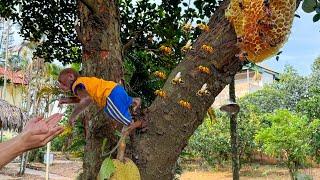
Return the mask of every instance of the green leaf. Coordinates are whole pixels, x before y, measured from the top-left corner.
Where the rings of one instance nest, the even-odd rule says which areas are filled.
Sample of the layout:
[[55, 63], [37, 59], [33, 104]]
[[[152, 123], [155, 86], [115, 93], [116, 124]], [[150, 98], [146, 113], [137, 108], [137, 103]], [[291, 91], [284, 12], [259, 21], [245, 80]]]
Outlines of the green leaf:
[[303, 5], [302, 3], [302, 8], [306, 13], [310, 13], [314, 11], [317, 4], [316, 0], [304, 0]]
[[112, 161], [112, 159], [108, 158], [106, 158], [103, 162], [100, 169], [98, 176], [98, 180], [102, 180], [109, 179], [111, 176], [115, 171], [115, 167]]
[[320, 20], [320, 14], [316, 14], [313, 18], [313, 22], [316, 22]]

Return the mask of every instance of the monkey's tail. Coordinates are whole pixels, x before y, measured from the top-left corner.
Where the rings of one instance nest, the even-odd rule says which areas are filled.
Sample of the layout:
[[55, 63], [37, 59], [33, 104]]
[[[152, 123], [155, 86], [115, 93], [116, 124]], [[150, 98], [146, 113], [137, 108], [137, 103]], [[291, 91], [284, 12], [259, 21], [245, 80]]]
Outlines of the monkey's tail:
[[[115, 147], [112, 147], [114, 148], [110, 151], [106, 153], [103, 153], [102, 151], [101, 157], [104, 158], [111, 155], [112, 154], [116, 151], [123, 142], [125, 142], [125, 140], [127, 136], [128, 135], [122, 134]], [[125, 132], [127, 129], [127, 127], [123, 127], [122, 132]]]

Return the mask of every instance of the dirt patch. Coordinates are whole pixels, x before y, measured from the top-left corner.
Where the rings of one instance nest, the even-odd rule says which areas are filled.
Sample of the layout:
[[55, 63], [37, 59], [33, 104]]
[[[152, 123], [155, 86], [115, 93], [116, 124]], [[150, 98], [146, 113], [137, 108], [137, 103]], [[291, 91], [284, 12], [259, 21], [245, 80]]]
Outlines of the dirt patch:
[[18, 174], [19, 164], [17, 163], [11, 163], [1, 169], [0, 172], [0, 179], [3, 180], [42, 180], [44, 179], [38, 176], [26, 174], [22, 176], [19, 176]]
[[[245, 180], [268, 180], [272, 179], [283, 180], [290, 180], [290, 176], [287, 169], [286, 168], [268, 165], [251, 165], [253, 166], [249, 166], [243, 167], [240, 173], [240, 179]], [[193, 180], [197, 179], [198, 180], [231, 180], [232, 176], [231, 169], [224, 171], [218, 170], [220, 171], [201, 171], [203, 170], [187, 171], [183, 172], [180, 178], [180, 180]], [[299, 172], [304, 175], [306, 175], [313, 178], [314, 179], [320, 179], [320, 168], [310, 168], [308, 169], [301, 169]]]
[[180, 180], [228, 180], [232, 179], [232, 174], [227, 172], [211, 172], [199, 171], [196, 171], [192, 172], [185, 172], [181, 175]]
[[[82, 168], [82, 161], [76, 160], [72, 161], [68, 160], [55, 160], [53, 164], [49, 166], [49, 172], [55, 174], [71, 178], [77, 177], [80, 172], [81, 172]], [[29, 166], [28, 164], [28, 168], [37, 170], [41, 171], [45, 171], [46, 169], [46, 168], [45, 164], [39, 163], [31, 163]]]
[[[19, 163], [11, 163], [6, 166], [0, 170], [0, 179], [2, 180], [13, 179], [34, 180], [43, 180], [45, 176], [45, 168], [46, 170], [45, 164], [39, 163], [32, 163], [28, 164], [26, 171], [24, 175], [20, 177], [18, 174], [19, 170]], [[78, 175], [82, 169], [82, 161], [76, 160], [55, 160], [51, 166], [49, 168], [50, 175], [50, 179], [59, 179], [68, 180], [75, 179]]]

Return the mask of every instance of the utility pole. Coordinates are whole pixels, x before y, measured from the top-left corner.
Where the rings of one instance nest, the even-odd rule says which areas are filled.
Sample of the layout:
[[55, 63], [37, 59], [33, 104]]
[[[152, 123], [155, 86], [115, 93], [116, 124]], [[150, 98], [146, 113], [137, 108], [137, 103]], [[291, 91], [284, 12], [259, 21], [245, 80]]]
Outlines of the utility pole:
[[233, 180], [239, 180], [240, 163], [239, 160], [238, 140], [238, 132], [237, 115], [240, 109], [239, 105], [237, 103], [236, 105], [235, 85], [235, 78], [233, 77], [231, 82], [229, 86], [229, 102], [226, 104], [220, 107], [220, 111], [227, 112], [230, 118], [230, 130], [231, 144], [232, 160], [232, 164]]
[[[239, 160], [238, 141], [238, 130], [237, 117], [237, 113], [233, 113], [235, 114], [230, 114], [230, 130], [231, 142], [232, 160], [233, 179], [234, 180], [239, 180], [239, 175], [240, 167]], [[233, 79], [229, 86], [229, 96], [231, 101], [235, 103], [236, 102], [235, 89], [235, 79], [233, 76]]]

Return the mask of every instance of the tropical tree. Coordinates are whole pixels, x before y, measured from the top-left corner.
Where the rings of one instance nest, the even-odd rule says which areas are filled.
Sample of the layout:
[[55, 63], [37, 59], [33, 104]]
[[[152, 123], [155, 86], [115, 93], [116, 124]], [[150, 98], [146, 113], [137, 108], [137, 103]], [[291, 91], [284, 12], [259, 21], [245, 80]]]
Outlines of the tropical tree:
[[[311, 74], [308, 78], [308, 82], [309, 86], [308, 89], [307, 94], [297, 105], [297, 111], [305, 115], [309, 118], [309, 122], [315, 121], [313, 120], [316, 119], [320, 119], [319, 110], [320, 110], [318, 105], [320, 101], [320, 90], [319, 86], [320, 64], [320, 58], [317, 58], [313, 64], [312, 68], [312, 72]], [[316, 157], [317, 162], [320, 162], [320, 133], [320, 129], [318, 128], [316, 132], [312, 135], [312, 141], [311, 143], [313, 154], [315, 154], [315, 159]]]
[[300, 115], [292, 113], [287, 110], [277, 110], [272, 114], [266, 115], [266, 120], [272, 124], [270, 126], [264, 127], [259, 130], [255, 138], [258, 143], [262, 143], [263, 150], [266, 154], [283, 159], [290, 173], [292, 179], [295, 179], [295, 176], [300, 166], [306, 163], [306, 158], [311, 155], [311, 145], [310, 147], [311, 136], [319, 126], [320, 121], [316, 120], [309, 124], [308, 119], [304, 116], [301, 117]]
[[201, 157], [209, 163], [209, 165], [222, 165], [225, 161], [229, 160], [231, 156], [230, 137], [230, 131], [229, 133], [230, 125], [228, 119], [228, 117], [220, 112], [217, 112], [217, 118], [213, 121], [207, 117], [204, 121], [195, 132], [190, 139], [188, 145], [186, 149], [186, 154], [190, 154], [196, 157]]

